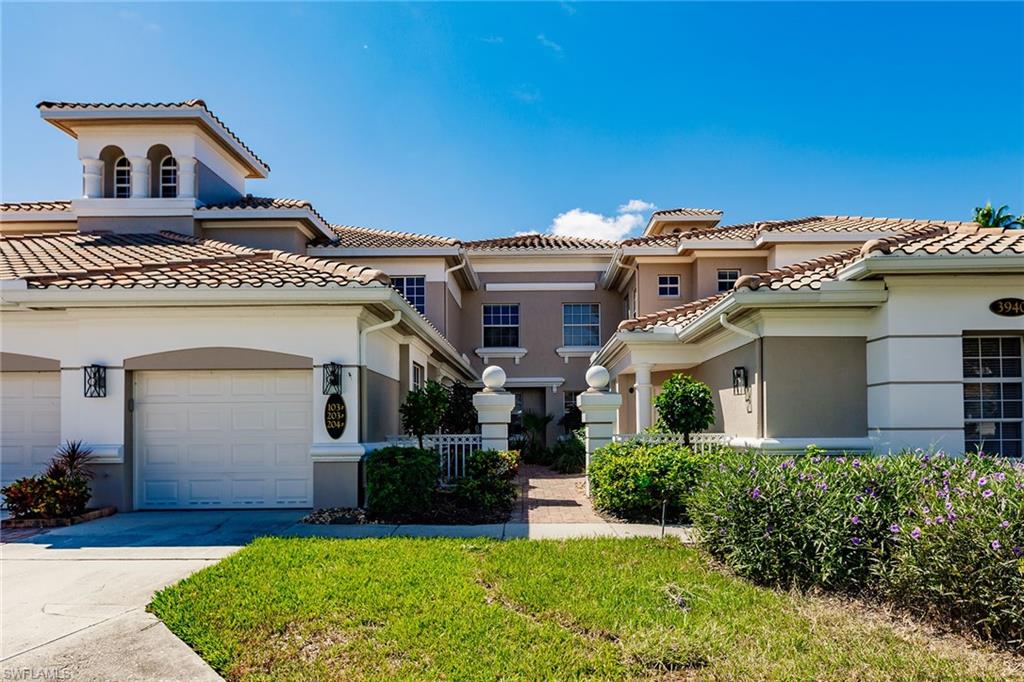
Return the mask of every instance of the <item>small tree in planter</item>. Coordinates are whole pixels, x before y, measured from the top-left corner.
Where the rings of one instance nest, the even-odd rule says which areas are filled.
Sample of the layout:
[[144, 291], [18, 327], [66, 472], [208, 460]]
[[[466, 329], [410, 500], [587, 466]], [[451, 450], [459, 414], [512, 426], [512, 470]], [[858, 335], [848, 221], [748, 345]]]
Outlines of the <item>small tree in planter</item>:
[[688, 375], [675, 374], [662, 384], [662, 391], [654, 400], [654, 404], [658, 411], [659, 417], [658, 428], [664, 431], [683, 434], [685, 444], [688, 448], [691, 443], [691, 434], [708, 428], [714, 421], [714, 404], [710, 387]]
[[423, 436], [437, 432], [441, 425], [444, 414], [449, 402], [448, 391], [440, 383], [429, 379], [423, 387], [409, 392], [400, 409], [401, 422], [404, 432], [418, 438], [419, 448], [423, 448]]
[[449, 390], [448, 401], [443, 416], [441, 426], [444, 433], [455, 434], [474, 433], [478, 425], [478, 413], [472, 401], [474, 391], [461, 382], [455, 382]]

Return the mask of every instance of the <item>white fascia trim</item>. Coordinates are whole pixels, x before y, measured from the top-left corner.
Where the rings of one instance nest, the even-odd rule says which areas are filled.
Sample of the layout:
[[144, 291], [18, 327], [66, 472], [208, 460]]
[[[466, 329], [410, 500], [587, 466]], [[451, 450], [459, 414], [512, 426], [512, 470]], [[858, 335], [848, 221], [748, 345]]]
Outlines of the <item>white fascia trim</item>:
[[856, 452], [864, 452], [872, 450], [875, 442], [869, 437], [864, 437], [826, 438], [807, 437], [779, 438], [736, 437], [730, 438], [729, 445], [734, 448], [747, 448], [758, 449], [776, 452], [803, 452], [807, 446], [812, 445], [831, 451]]
[[878, 274], [924, 274], [983, 273], [987, 274], [1000, 273], [1024, 273], [1024, 256], [1014, 254], [994, 255], [996, 254], [944, 255], [891, 255], [873, 254], [846, 267], [836, 275], [841, 280], [859, 280]]
[[415, 247], [393, 248], [348, 248], [341, 246], [322, 246], [320, 247], [308, 247], [306, 251], [307, 255], [318, 257], [429, 257], [457, 256], [461, 253], [457, 247]]
[[563, 358], [567, 365], [570, 358], [575, 358], [584, 357], [588, 358], [601, 350], [601, 346], [563, 346], [556, 349], [556, 353]]
[[865, 242], [872, 239], [900, 234], [895, 230], [879, 230], [875, 231], [832, 231], [810, 232], [775, 232], [769, 231], [758, 234], [753, 242], [758, 246], [767, 243], [777, 244], [792, 243], [820, 243], [843, 242]]
[[194, 210], [194, 216], [197, 220], [206, 221], [223, 219], [228, 220], [238, 219], [243, 220], [276, 219], [304, 220], [310, 223], [322, 234], [333, 241], [337, 236], [311, 209], [303, 208], [215, 208], [199, 207]]
[[488, 364], [490, 358], [514, 358], [515, 364], [519, 364], [521, 358], [525, 356], [528, 352], [527, 348], [517, 347], [484, 347], [475, 349], [475, 354]]
[[197, 199], [184, 197], [168, 198], [147, 197], [143, 198], [84, 198], [72, 199], [71, 210], [77, 217], [147, 217], [192, 216], [197, 206]]
[[613, 256], [615, 248], [596, 248], [592, 249], [582, 248], [571, 248], [561, 249], [554, 247], [520, 248], [494, 247], [496, 248], [467, 248], [466, 252], [472, 257], [515, 257], [522, 254], [556, 258], [588, 256]]
[[[565, 377], [507, 377], [505, 387], [522, 388], [540, 387], [547, 388], [551, 388], [553, 392], [559, 387], [565, 383]], [[469, 385], [475, 388], [484, 386], [481, 381], [476, 381]]]
[[681, 253], [686, 250], [692, 249], [696, 250], [701, 249], [721, 249], [725, 250], [742, 249], [756, 249], [757, 246], [754, 240], [720, 239], [703, 239], [699, 240], [682, 240], [678, 243], [677, 252]]
[[29, 222], [54, 222], [58, 221], [63, 222], [75, 221], [76, 217], [72, 211], [12, 211], [0, 213], [0, 223]]
[[357, 463], [362, 460], [366, 451], [362, 444], [356, 443], [314, 443], [311, 447], [310, 453], [313, 463], [328, 463], [332, 462], [349, 463]]
[[218, 138], [258, 173], [249, 175], [250, 178], [265, 178], [269, 176], [270, 168], [262, 162], [236, 140], [232, 134], [207, 111], [201, 107], [105, 107], [57, 108], [40, 109], [41, 118], [63, 128], [57, 121], [80, 119], [84, 120], [100, 118], [111, 119], [166, 119], [170, 118], [186, 120], [199, 118], [211, 130], [218, 133]]
[[514, 283], [488, 283], [484, 286], [486, 291], [592, 291], [596, 290], [596, 283], [592, 282], [518, 282]]

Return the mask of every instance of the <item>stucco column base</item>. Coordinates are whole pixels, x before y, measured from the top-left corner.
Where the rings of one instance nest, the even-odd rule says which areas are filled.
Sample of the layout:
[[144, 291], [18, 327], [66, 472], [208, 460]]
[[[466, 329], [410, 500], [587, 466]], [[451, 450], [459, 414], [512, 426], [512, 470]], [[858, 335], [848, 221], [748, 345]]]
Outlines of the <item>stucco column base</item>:
[[359, 502], [360, 474], [360, 457], [349, 461], [332, 460], [328, 461], [318, 461], [314, 458], [313, 467], [313, 506], [317, 508], [342, 507], [352, 508], [358, 506]]
[[596, 450], [611, 443], [613, 439], [616, 417], [623, 400], [621, 394], [591, 389], [580, 394], [577, 398], [577, 405], [581, 411], [585, 430], [587, 492], [589, 496], [589, 470], [592, 457]]
[[481, 427], [482, 441], [482, 448], [486, 450], [508, 450], [508, 427], [515, 404], [515, 395], [505, 391], [491, 391], [485, 390], [474, 394], [473, 403], [478, 413], [478, 420]]

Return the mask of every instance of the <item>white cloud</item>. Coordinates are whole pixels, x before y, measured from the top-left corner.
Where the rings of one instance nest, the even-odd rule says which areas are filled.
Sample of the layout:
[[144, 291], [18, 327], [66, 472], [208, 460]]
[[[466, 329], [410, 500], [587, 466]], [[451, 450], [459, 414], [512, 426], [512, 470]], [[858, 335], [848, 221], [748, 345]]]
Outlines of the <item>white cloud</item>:
[[620, 214], [627, 213], [642, 213], [656, 208], [654, 204], [640, 199], [630, 199], [627, 203], [623, 204], [618, 207], [618, 211]]
[[560, 2], [560, 6], [567, 15], [571, 16], [576, 14], [577, 10], [572, 3], [565, 1]]
[[545, 36], [546, 35], [542, 33], [537, 35], [537, 41], [542, 45], [548, 48], [557, 53], [561, 53], [563, 49], [561, 45], [551, 40]]
[[549, 229], [553, 235], [614, 240], [618, 240], [643, 223], [643, 219], [641, 215], [634, 213], [625, 213], [614, 216], [608, 216], [575, 208], [558, 215], [553, 221]]
[[516, 231], [513, 236], [529, 236], [542, 234], [536, 230], [527, 230], [525, 231]]
[[496, 36], [489, 36], [478, 39], [482, 42], [489, 44], [501, 44], [504, 42], [504, 38], [501, 36], [494, 35]]

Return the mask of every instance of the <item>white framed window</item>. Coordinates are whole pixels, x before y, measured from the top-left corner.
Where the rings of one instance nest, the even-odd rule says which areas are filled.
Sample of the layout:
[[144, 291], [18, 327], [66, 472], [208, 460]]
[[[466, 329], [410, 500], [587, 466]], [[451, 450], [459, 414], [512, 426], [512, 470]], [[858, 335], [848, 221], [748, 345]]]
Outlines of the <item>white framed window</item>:
[[166, 156], [160, 163], [160, 196], [166, 198], [173, 198], [178, 196], [178, 164], [176, 160], [173, 156]]
[[600, 345], [600, 309], [599, 304], [587, 303], [583, 304], [575, 303], [565, 303], [563, 307], [563, 346], [573, 347], [578, 346], [591, 347]]
[[425, 370], [423, 366], [414, 362], [412, 365], [412, 386], [413, 390], [417, 390], [423, 387], [425, 382]]
[[391, 278], [393, 286], [399, 291], [416, 310], [425, 315], [425, 276], [396, 276]]
[[1015, 336], [964, 336], [963, 341], [963, 379], [965, 450], [1012, 457], [1022, 457], [1022, 368], [1022, 338]]
[[740, 278], [740, 269], [719, 269], [717, 272], [717, 292], [724, 292], [732, 290], [736, 281]]
[[658, 297], [669, 297], [678, 298], [680, 295], [680, 275], [658, 275]]
[[114, 182], [113, 184], [114, 198], [129, 198], [131, 194], [131, 165], [129, 161], [126, 157], [122, 156], [115, 162], [114, 169]]
[[520, 340], [519, 327], [520, 318], [519, 309], [519, 304], [483, 304], [483, 346], [488, 348], [519, 347]]
[[576, 398], [580, 395], [580, 391], [563, 391], [563, 414], [568, 414], [573, 408], [577, 408], [576, 402]]

